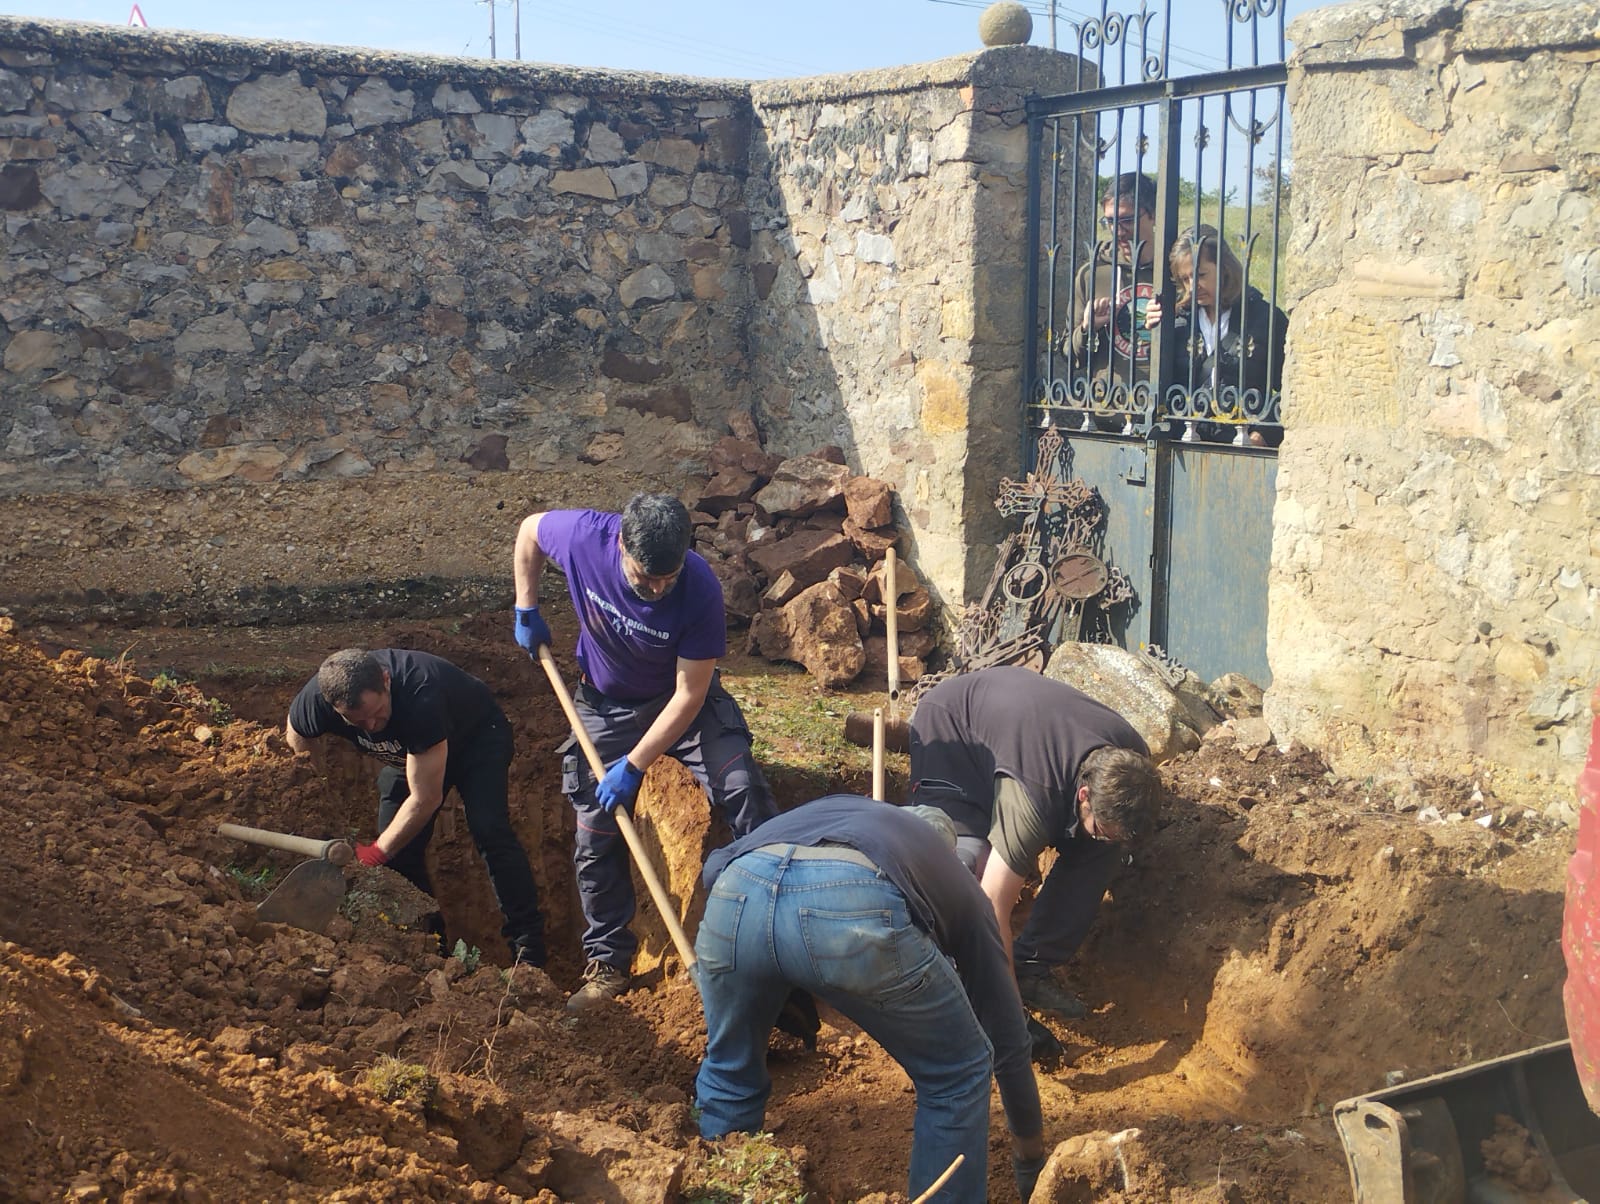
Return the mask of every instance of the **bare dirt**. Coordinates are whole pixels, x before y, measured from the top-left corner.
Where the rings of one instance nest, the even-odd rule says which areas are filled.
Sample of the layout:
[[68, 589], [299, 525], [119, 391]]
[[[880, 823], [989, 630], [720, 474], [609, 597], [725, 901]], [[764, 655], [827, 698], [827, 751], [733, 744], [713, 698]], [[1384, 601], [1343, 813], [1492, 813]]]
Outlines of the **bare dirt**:
[[[506, 615], [426, 622], [281, 629], [24, 629], [0, 620], [0, 1090], [0, 1200], [664, 1200], [694, 1181], [710, 1152], [694, 1136], [691, 1081], [704, 1041], [697, 1000], [646, 901], [641, 901], [641, 985], [618, 1002], [575, 1020], [561, 1009], [581, 970], [569, 814], [559, 792], [560, 708], [507, 637]], [[1085, 1020], [1054, 1026], [1068, 1057], [1040, 1071], [1048, 1140], [1059, 1147], [1041, 1197], [1059, 1201], [1319, 1201], [1349, 1198], [1347, 1172], [1328, 1116], [1334, 1101], [1382, 1086], [1387, 1072], [1417, 1076], [1562, 1037], [1561, 887], [1571, 836], [1456, 781], [1412, 782], [1404, 792], [1333, 778], [1313, 753], [1216, 741], [1164, 768], [1172, 793], [1164, 824], [1115, 882], [1093, 937], [1067, 976], [1092, 1007]], [[433, 844], [448, 939], [470, 956], [448, 957], [414, 924], [429, 904], [387, 870], [354, 873], [344, 912], [323, 936], [257, 921], [260, 881], [297, 860], [218, 837], [223, 820], [317, 836], [372, 835], [374, 766], [336, 748], [320, 767], [288, 753], [280, 729], [289, 700], [327, 652], [350, 643], [418, 646], [450, 658], [492, 685], [517, 729], [512, 811], [539, 878], [551, 931], [551, 966], [507, 974], [494, 903], [464, 826], [445, 814]], [[818, 1051], [775, 1038], [769, 1128], [803, 1157], [813, 1200], [903, 1199], [913, 1101], [906, 1078], [878, 1047], [836, 1017], [826, 1017]], [[821, 694], [806, 677], [734, 657], [724, 676], [744, 704], [784, 806], [869, 783], [866, 755], [838, 741], [846, 711], [883, 703], [882, 696]], [[693, 931], [695, 869], [707, 846], [722, 839], [687, 775], [652, 771], [638, 818]], [[428, 1068], [439, 1084], [429, 1103], [385, 1102], [364, 1074], [387, 1055]], [[990, 1195], [1013, 1200], [1003, 1121], [994, 1107]], [[890, 797], [903, 790], [904, 759], [892, 759]], [[571, 623], [557, 619], [558, 645], [571, 648]]]

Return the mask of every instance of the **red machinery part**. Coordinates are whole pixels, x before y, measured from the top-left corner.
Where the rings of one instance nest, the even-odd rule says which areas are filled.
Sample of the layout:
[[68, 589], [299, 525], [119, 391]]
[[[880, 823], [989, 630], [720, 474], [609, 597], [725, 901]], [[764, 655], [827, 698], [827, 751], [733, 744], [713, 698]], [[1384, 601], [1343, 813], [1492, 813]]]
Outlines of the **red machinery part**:
[[1593, 718], [1588, 757], [1578, 779], [1579, 822], [1577, 848], [1568, 865], [1562, 944], [1569, 973], [1564, 990], [1565, 1010], [1574, 1061], [1589, 1107], [1600, 1114], [1600, 688], [1596, 689], [1590, 704]]

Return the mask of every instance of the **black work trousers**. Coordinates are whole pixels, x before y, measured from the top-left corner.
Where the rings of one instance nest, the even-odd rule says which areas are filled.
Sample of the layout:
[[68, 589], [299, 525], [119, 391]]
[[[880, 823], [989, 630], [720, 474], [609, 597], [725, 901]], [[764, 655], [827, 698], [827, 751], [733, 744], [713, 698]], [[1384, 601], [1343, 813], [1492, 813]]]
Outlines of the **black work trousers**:
[[[453, 788], [460, 797], [469, 831], [485, 866], [504, 921], [502, 931], [514, 958], [542, 967], [546, 955], [537, 888], [528, 858], [511, 824], [508, 807], [508, 772], [513, 750], [512, 730], [498, 707], [486, 721], [449, 748], [443, 789], [447, 798]], [[435, 895], [426, 866], [426, 852], [437, 818], [437, 811], [421, 832], [391, 857], [388, 865], [430, 896]], [[404, 769], [387, 765], [379, 773], [379, 832], [388, 826], [411, 792]]]

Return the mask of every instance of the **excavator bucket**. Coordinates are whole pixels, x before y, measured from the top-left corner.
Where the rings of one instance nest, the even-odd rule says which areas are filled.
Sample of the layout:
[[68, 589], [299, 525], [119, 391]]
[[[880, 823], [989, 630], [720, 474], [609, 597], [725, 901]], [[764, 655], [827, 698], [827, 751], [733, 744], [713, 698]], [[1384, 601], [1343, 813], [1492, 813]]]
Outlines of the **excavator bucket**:
[[1356, 1204], [1565, 1204], [1600, 1199], [1600, 1119], [1587, 1106], [1568, 1041], [1562, 1041], [1343, 1101], [1334, 1107], [1334, 1120], [1347, 1156]]
[[1589, 755], [1578, 781], [1579, 823], [1577, 847], [1568, 867], [1562, 942], [1569, 972], [1563, 995], [1570, 1039], [1340, 1102], [1333, 1114], [1347, 1156], [1356, 1204], [1509, 1204], [1520, 1201], [1554, 1204], [1581, 1200], [1600, 1201], [1600, 688], [1590, 701], [1593, 717]]

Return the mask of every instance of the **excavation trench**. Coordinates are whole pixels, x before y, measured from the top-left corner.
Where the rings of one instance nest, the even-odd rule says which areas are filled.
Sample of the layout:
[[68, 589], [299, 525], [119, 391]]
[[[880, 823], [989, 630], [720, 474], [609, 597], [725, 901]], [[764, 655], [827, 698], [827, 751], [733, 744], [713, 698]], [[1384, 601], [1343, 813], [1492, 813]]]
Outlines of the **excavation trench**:
[[[569, 811], [560, 793], [561, 710], [495, 614], [411, 625], [218, 631], [40, 630], [2, 633], [8, 666], [0, 707], [0, 818], [11, 838], [0, 883], [0, 1141], [18, 1154], [0, 1169], [0, 1196], [49, 1199], [75, 1184], [159, 1196], [189, 1183], [216, 1196], [377, 1197], [379, 1184], [417, 1198], [600, 1198], [603, 1177], [646, 1199], [702, 1157], [690, 1113], [693, 1074], [704, 1040], [697, 1001], [641, 888], [639, 986], [617, 1005], [574, 1020], [560, 1006], [582, 971]], [[1328, 1200], [1349, 1190], [1328, 1113], [1334, 1101], [1379, 1086], [1390, 1071], [1417, 1075], [1561, 1037], [1560, 888], [1570, 837], [1453, 781], [1359, 783], [1335, 781], [1313, 754], [1215, 742], [1165, 768], [1172, 795], [1164, 824], [1114, 883], [1095, 932], [1067, 977], [1092, 1007], [1085, 1020], [1053, 1025], [1068, 1057], [1039, 1071], [1050, 1143], [1064, 1143], [1046, 1180], [1055, 1200]], [[260, 879], [295, 862], [217, 837], [225, 819], [317, 836], [372, 833], [375, 765], [336, 747], [321, 772], [289, 756], [279, 735], [289, 700], [328, 650], [358, 642], [426, 647], [488, 681], [515, 727], [511, 811], [541, 886], [551, 952], [548, 973], [505, 974], [499, 915], [457, 804], [448, 803], [431, 846], [439, 909], [469, 959], [445, 958], [416, 922], [432, 904], [386, 870], [356, 874], [345, 915], [322, 937], [253, 921]], [[818, 1052], [775, 1037], [769, 1123], [781, 1145], [803, 1149], [815, 1198], [845, 1201], [903, 1192], [913, 1103], [906, 1078], [878, 1047], [836, 1016], [826, 1016]], [[819, 694], [807, 678], [732, 658], [724, 678], [744, 705], [783, 806], [869, 782], [867, 756], [841, 740], [844, 716], [882, 699]], [[697, 871], [707, 849], [725, 838], [689, 775], [673, 764], [650, 773], [637, 824], [692, 934], [698, 917]], [[441, 1102], [426, 1112], [381, 1103], [358, 1080], [384, 1054], [419, 1063], [441, 1076]], [[994, 1109], [991, 1196], [1011, 1199], [1003, 1122]], [[891, 796], [904, 789], [904, 760], [891, 761]]]

